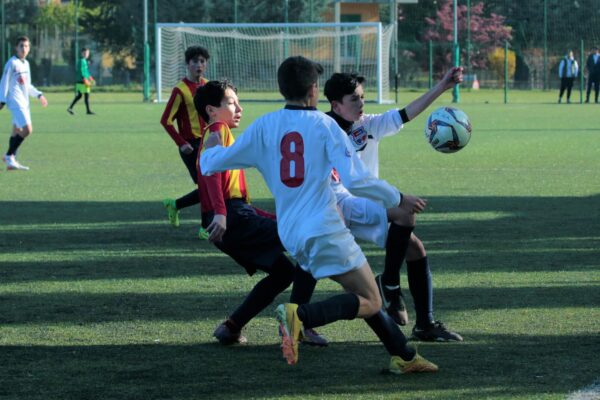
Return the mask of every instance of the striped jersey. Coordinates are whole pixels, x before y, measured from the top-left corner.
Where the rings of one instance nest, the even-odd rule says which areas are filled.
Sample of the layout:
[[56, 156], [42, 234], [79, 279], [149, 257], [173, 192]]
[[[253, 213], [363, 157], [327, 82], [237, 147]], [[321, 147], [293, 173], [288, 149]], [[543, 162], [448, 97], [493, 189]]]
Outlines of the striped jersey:
[[[209, 176], [203, 176], [200, 166], [198, 164], [198, 186], [202, 213], [213, 212], [216, 214], [227, 215], [225, 201], [229, 199], [242, 199], [247, 202], [249, 201], [248, 191], [245, 178], [244, 171], [239, 169], [229, 169], [222, 172], [213, 174]], [[230, 147], [235, 141], [230, 129], [224, 122], [216, 122], [209, 125], [205, 131], [205, 134], [215, 133], [219, 134], [224, 147]], [[199, 153], [199, 158], [203, 151], [202, 148]]]
[[282, 242], [291, 255], [308, 254], [311, 240], [324, 235], [343, 232], [346, 228], [337, 211], [335, 196], [330, 186], [330, 176], [332, 168], [336, 168], [342, 181], [354, 194], [382, 201], [388, 208], [400, 204], [400, 194], [395, 188], [371, 175], [359, 159], [348, 138], [333, 119], [312, 107], [300, 107], [288, 105], [283, 109], [267, 114], [257, 119], [239, 136], [234, 144], [228, 147], [217, 146], [203, 151], [200, 158], [200, 166], [205, 175], [229, 169], [255, 167], [261, 173], [275, 200], [278, 230]]
[[[200, 138], [206, 124], [197, 112], [194, 105], [193, 98], [198, 87], [203, 86], [208, 80], [202, 77], [200, 82], [193, 82], [186, 78], [184, 78], [174, 87], [161, 119], [161, 124], [178, 146], [182, 146], [196, 138]], [[175, 120], [177, 123], [177, 130], [174, 125]]]
[[29, 97], [39, 97], [42, 93], [31, 84], [31, 76], [29, 62], [25, 59], [22, 60], [14, 55], [6, 63], [0, 83], [0, 102], [6, 103], [9, 108], [16, 108], [29, 109]]

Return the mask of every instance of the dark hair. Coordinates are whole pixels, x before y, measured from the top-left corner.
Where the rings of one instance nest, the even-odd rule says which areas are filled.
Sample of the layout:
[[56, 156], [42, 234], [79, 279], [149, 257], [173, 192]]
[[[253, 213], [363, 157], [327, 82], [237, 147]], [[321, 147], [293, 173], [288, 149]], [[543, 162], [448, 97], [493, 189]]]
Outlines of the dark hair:
[[237, 90], [229, 80], [212, 80], [197, 89], [194, 98], [194, 104], [197, 111], [206, 123], [210, 119], [206, 110], [207, 104], [218, 108], [225, 96], [225, 90], [230, 89], [237, 93]]
[[199, 56], [203, 56], [207, 61], [210, 57], [208, 50], [206, 48], [199, 46], [191, 46], [186, 49], [185, 54], [185, 64], [189, 63], [190, 60], [194, 59]]
[[86, 51], [87, 51], [91, 50], [87, 47], [84, 47], [80, 49], [80, 53], [82, 53]]
[[324, 93], [330, 103], [334, 101], [339, 101], [340, 103], [345, 95], [353, 94], [357, 87], [362, 84], [365, 80], [364, 76], [359, 75], [356, 73], [334, 73], [325, 84]]
[[312, 85], [318, 82], [319, 75], [323, 73], [323, 68], [320, 64], [310, 60], [301, 56], [296, 56], [288, 58], [282, 62], [277, 71], [277, 79], [280, 92], [286, 100], [304, 100], [307, 96]]
[[24, 41], [30, 42], [30, 41], [29, 37], [25, 36], [21, 36], [16, 39], [15, 46], [17, 46], [22, 42], [26, 42]]

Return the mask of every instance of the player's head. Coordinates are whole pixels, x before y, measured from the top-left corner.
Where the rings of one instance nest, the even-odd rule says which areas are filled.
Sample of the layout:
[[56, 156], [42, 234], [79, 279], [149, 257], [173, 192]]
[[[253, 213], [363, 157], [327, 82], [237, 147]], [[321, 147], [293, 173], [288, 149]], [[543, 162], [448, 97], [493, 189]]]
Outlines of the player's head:
[[338, 115], [348, 121], [355, 121], [359, 120], [363, 113], [364, 99], [364, 91], [363, 87], [364, 77], [355, 73], [334, 73], [325, 84], [324, 93], [331, 105], [331, 109]]
[[17, 55], [17, 57], [22, 59], [26, 58], [29, 53], [30, 49], [30, 39], [26, 36], [22, 36], [18, 37], [15, 43], [15, 47]]
[[206, 48], [199, 46], [191, 46], [186, 49], [185, 54], [185, 61], [188, 72], [190, 78], [195, 81], [200, 79], [204, 74], [206, 69], [207, 63], [210, 57], [208, 50]]
[[301, 56], [288, 57], [278, 68], [277, 74], [278, 84], [280, 92], [287, 101], [299, 101], [306, 102], [312, 106], [316, 106], [318, 99], [318, 80], [323, 71], [323, 67], [317, 63]]
[[202, 118], [209, 123], [220, 121], [225, 123], [231, 128], [238, 127], [241, 119], [243, 109], [240, 105], [237, 95], [237, 90], [228, 80], [221, 80], [217, 81], [210, 81], [198, 88], [194, 97], [194, 104], [196, 109]]
[[81, 58], [82, 57], [87, 59], [89, 56], [90, 52], [89, 48], [85, 47], [83, 47], [80, 51]]
[[568, 49], [566, 55], [569, 58], [574, 58], [574, 54], [572, 50], [570, 49]]

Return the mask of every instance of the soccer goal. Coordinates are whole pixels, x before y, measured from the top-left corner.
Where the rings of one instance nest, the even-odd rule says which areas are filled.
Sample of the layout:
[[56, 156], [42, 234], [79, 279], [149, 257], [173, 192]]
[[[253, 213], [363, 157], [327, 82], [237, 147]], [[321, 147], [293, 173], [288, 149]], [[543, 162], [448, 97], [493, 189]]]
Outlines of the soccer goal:
[[192, 45], [200, 45], [207, 48], [211, 56], [206, 74], [207, 79], [229, 78], [239, 90], [242, 100], [280, 100], [277, 84], [277, 68], [284, 59], [290, 56], [301, 55], [320, 63], [324, 68], [320, 83], [321, 87], [333, 72], [358, 72], [366, 77], [365, 89], [367, 97], [379, 103], [391, 103], [389, 70], [390, 48], [393, 26], [383, 27], [381, 23], [279, 23], [209, 24], [163, 23], [157, 24], [156, 39], [156, 80], [158, 101], [166, 101], [172, 87], [185, 75], [184, 54], [186, 48]]

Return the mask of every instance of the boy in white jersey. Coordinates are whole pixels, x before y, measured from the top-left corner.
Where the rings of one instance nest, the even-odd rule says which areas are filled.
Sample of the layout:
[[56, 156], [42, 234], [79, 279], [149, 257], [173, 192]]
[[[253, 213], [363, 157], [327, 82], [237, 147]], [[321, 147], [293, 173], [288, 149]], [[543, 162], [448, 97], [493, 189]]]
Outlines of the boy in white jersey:
[[[371, 200], [354, 196], [335, 177], [331, 183], [347, 226], [355, 237], [372, 242], [386, 250], [385, 265], [384, 272], [376, 277], [385, 310], [399, 325], [408, 324], [408, 316], [400, 288], [400, 267], [406, 257], [409, 287], [414, 300], [416, 312], [416, 323], [413, 329], [413, 338], [425, 341], [463, 341], [459, 334], [449, 331], [443, 324], [433, 318], [433, 300], [431, 274], [424, 246], [418, 237], [412, 233], [408, 247], [397, 245], [402, 237], [398, 234], [399, 228], [389, 217], [389, 211], [382, 205]], [[356, 74], [344, 73], [334, 73], [325, 85], [325, 94], [331, 105], [331, 109], [328, 113], [348, 135], [361, 159], [375, 176], [379, 175], [378, 149], [379, 141], [384, 137], [394, 135], [402, 128], [403, 124], [413, 119], [423, 111], [444, 92], [462, 81], [462, 68], [457, 67], [448, 71], [439, 83], [428, 92], [411, 103], [404, 109], [394, 109], [382, 114], [363, 114], [364, 98], [363, 83], [365, 78]]]
[[29, 96], [38, 98], [44, 108], [47, 106], [47, 101], [41, 91], [37, 90], [31, 83], [30, 69], [29, 64], [26, 58], [30, 50], [30, 40], [25, 36], [17, 38], [16, 47], [16, 55], [10, 58], [6, 64], [4, 70], [0, 84], [0, 109], [7, 105], [12, 114], [13, 130], [12, 134], [9, 140], [9, 145], [8, 150], [3, 158], [8, 170], [29, 170], [29, 168], [19, 163], [15, 158], [17, 150], [21, 144], [32, 132], [32, 127], [29, 103]]
[[287, 58], [278, 68], [278, 82], [280, 91], [286, 100], [286, 108], [265, 115], [252, 123], [233, 145], [226, 148], [219, 146], [220, 136], [212, 135], [205, 139], [205, 150], [200, 157], [200, 167], [205, 175], [229, 169], [256, 167], [263, 176], [275, 199], [279, 235], [286, 250], [308, 271], [317, 279], [329, 277], [341, 284], [347, 292], [320, 302], [299, 305], [290, 303], [278, 305], [276, 313], [282, 336], [282, 351], [289, 364], [295, 364], [298, 359], [298, 341], [302, 327], [313, 328], [342, 319], [364, 318], [383, 343], [391, 356], [389, 368], [392, 373], [433, 372], [438, 370], [437, 366], [418, 355], [415, 350], [407, 346], [407, 341], [398, 327], [381, 309], [381, 300], [373, 275], [364, 255], [338, 214], [335, 196], [329, 184], [331, 170], [335, 167], [346, 187], [354, 193], [380, 201], [388, 207], [401, 205], [402, 219], [409, 229], [414, 223], [414, 213], [424, 210], [425, 202], [413, 196], [401, 196], [399, 192], [388, 184], [373, 177], [358, 158], [347, 136], [332, 119], [316, 109], [319, 93], [318, 78], [322, 71], [322, 66], [300, 56]]

